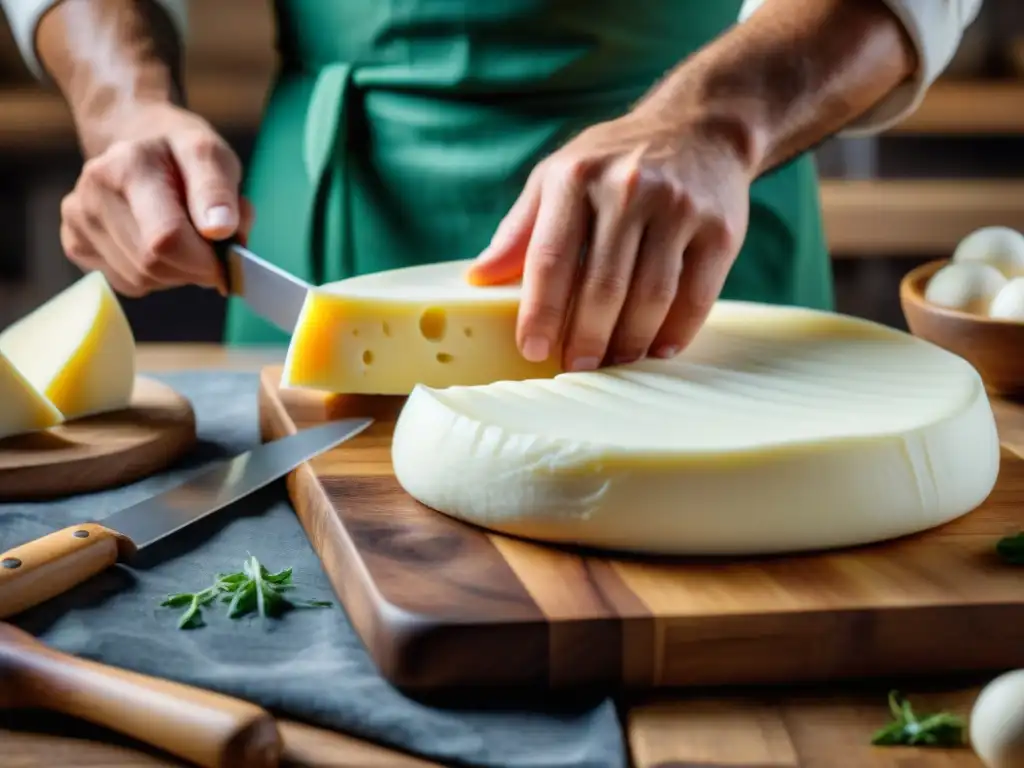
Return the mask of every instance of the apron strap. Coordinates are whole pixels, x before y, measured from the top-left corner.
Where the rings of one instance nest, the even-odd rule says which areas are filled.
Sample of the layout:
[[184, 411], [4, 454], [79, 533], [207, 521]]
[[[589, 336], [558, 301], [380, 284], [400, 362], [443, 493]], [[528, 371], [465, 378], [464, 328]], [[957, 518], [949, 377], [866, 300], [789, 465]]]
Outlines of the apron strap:
[[[350, 242], [348, 147], [349, 98], [352, 87], [353, 65], [345, 63], [335, 63], [324, 67], [319, 72], [311, 95], [304, 126], [303, 159], [307, 176], [314, 191], [313, 204], [309, 210], [310, 260], [313, 270], [313, 283], [319, 285], [352, 273], [353, 263]], [[338, 254], [326, 254], [325, 247], [327, 242], [328, 204], [332, 197], [332, 184], [336, 179], [340, 184], [340, 219], [333, 220], [341, 235], [342, 252]]]

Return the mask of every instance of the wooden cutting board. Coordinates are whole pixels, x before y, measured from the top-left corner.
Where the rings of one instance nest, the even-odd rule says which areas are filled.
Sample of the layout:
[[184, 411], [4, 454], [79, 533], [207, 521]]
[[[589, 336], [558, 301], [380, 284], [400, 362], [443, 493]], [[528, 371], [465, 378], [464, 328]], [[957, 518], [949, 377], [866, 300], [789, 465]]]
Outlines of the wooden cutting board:
[[127, 409], [72, 421], [44, 431], [0, 440], [0, 502], [58, 497], [101, 490], [135, 481], [170, 466], [194, 446], [197, 440], [195, 416], [189, 401], [166, 384], [140, 376], [136, 381], [131, 403]]
[[1024, 667], [1024, 573], [997, 560], [993, 546], [999, 537], [1024, 528], [1024, 460], [1006, 448], [997, 486], [982, 508], [937, 530], [889, 543], [830, 553], [740, 560], [659, 560], [587, 554], [491, 534], [428, 509], [406, 495], [392, 475], [389, 436], [403, 399], [331, 396], [300, 390], [279, 391], [280, 368], [264, 369], [259, 399], [263, 439], [274, 439], [330, 419], [361, 415], [378, 419], [368, 431], [289, 475], [290, 497], [342, 603], [383, 674], [402, 690], [427, 691], [484, 685], [657, 687], [777, 683]]

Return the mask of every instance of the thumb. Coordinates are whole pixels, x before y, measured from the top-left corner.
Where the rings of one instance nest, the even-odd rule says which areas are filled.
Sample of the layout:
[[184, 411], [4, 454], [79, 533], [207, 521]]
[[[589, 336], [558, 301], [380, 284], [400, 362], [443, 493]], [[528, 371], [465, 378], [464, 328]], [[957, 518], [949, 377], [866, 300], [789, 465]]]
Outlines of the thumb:
[[477, 258], [471, 266], [466, 276], [467, 281], [473, 285], [491, 285], [507, 283], [519, 279], [522, 275], [527, 250], [539, 209], [540, 199], [540, 184], [531, 176], [519, 197], [497, 228], [490, 244]]
[[183, 178], [185, 197], [190, 217], [197, 231], [207, 240], [219, 240], [227, 238], [235, 234], [241, 224], [239, 189], [241, 177], [241, 165], [236, 155], [223, 139], [211, 132], [198, 134], [173, 142], [171, 146]]

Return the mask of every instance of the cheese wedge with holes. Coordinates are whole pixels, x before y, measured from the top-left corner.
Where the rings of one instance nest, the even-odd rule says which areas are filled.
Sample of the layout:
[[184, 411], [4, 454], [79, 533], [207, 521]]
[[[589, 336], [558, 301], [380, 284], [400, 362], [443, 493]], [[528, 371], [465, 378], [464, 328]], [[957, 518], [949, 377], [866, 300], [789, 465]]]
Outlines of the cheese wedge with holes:
[[417, 386], [399, 413], [391, 454], [397, 480], [412, 497], [440, 512], [496, 531], [539, 540], [660, 554], [731, 555], [777, 553], [865, 544], [926, 530], [977, 508], [995, 486], [1000, 453], [994, 416], [979, 374], [964, 360], [916, 337], [866, 321], [818, 311], [721, 301], [691, 346], [673, 360], [648, 360], [593, 372], [568, 373], [549, 379], [441, 389]]
[[0, 351], [31, 385], [42, 394], [69, 420], [125, 408], [130, 402], [135, 380], [136, 348], [132, 330], [116, 296], [101, 272], [88, 274], [0, 333]]
[[0, 439], [12, 436], [39, 431], [58, 425], [63, 421], [63, 416], [44, 395], [37, 390], [10, 362], [6, 357], [0, 354]]
[[469, 260], [410, 267], [356, 277], [319, 287], [308, 294], [285, 358], [282, 386], [304, 387], [340, 393], [408, 395], [418, 383], [433, 387], [485, 384], [500, 380], [520, 380], [553, 376], [560, 371], [560, 350], [556, 350], [544, 363], [531, 363], [521, 356], [514, 340], [520, 289], [518, 285], [479, 287], [468, 284], [464, 277]]

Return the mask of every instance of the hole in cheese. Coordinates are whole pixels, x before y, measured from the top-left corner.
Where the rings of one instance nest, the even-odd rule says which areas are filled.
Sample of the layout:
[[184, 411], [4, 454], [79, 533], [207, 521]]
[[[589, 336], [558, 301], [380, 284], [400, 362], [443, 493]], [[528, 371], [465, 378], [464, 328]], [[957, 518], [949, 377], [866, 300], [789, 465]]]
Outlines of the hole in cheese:
[[[467, 284], [464, 274], [471, 261], [459, 261], [415, 266], [357, 276], [319, 287], [308, 296], [290, 343], [282, 376], [284, 387], [305, 387], [342, 394], [407, 395], [418, 385], [433, 386], [472, 385], [503, 381], [551, 377], [561, 372], [560, 348], [553, 349], [550, 358], [540, 363], [527, 362], [516, 346], [516, 324], [520, 290], [514, 285], [478, 287]], [[368, 348], [374, 352], [374, 363], [368, 367], [361, 362], [361, 354]], [[436, 355], [441, 350], [453, 356], [448, 364], [439, 364]], [[351, 336], [354, 327], [359, 327], [359, 338]], [[471, 354], [473, 346], [482, 348]]]
[[362, 355], [363, 364], [368, 365], [372, 364], [374, 357], [372, 350], [365, 350]]
[[445, 310], [436, 307], [432, 307], [425, 310], [422, 314], [419, 322], [420, 332], [425, 340], [437, 342], [443, 340], [446, 332], [447, 320]]
[[451, 362], [453, 360], [453, 356], [450, 353], [440, 352], [436, 354], [436, 358], [439, 363], [444, 364]]

